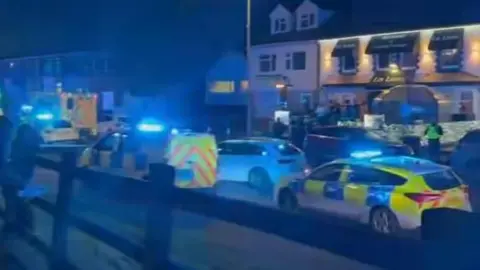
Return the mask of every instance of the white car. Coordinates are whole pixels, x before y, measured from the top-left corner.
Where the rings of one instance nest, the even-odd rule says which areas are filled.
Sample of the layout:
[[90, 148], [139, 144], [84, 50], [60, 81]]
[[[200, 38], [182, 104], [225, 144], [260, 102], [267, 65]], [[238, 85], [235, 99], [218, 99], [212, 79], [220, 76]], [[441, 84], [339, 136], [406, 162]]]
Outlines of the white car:
[[74, 128], [72, 127], [71, 123], [63, 120], [58, 120], [60, 121], [55, 121], [50, 125], [41, 130], [41, 135], [45, 143], [65, 142], [69, 141], [70, 142], [74, 142], [79, 140], [80, 138], [79, 132]]
[[274, 195], [274, 189], [278, 182], [284, 178], [296, 177], [305, 173], [306, 167], [306, 161], [303, 152], [298, 148], [286, 141], [277, 139], [259, 137], [261, 138], [250, 138], [235, 140], [228, 140], [218, 144], [218, 164], [217, 179], [220, 180], [243, 182], [247, 183], [265, 195]]

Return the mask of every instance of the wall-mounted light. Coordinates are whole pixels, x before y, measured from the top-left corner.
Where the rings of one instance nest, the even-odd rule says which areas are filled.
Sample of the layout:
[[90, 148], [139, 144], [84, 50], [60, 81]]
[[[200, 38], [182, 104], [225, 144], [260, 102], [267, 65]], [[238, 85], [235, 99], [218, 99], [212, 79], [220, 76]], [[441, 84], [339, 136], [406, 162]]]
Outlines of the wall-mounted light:
[[389, 72], [393, 74], [399, 73], [400, 71], [400, 69], [398, 65], [394, 63], [393, 63], [389, 65]]

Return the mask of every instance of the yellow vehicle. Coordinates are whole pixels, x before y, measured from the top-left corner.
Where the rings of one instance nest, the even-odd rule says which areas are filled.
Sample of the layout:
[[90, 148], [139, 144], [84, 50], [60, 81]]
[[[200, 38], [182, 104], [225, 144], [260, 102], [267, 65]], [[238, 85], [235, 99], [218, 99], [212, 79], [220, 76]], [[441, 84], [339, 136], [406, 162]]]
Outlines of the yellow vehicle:
[[370, 225], [373, 230], [385, 234], [398, 232], [403, 229], [415, 229], [421, 225], [421, 216], [424, 209], [439, 208], [451, 208], [471, 211], [467, 187], [457, 175], [449, 168], [426, 160], [411, 157], [398, 156], [394, 157], [352, 158], [333, 161], [317, 168], [304, 178], [286, 183], [278, 190], [277, 202], [281, 208], [289, 211], [301, 208], [306, 208], [344, 217]]
[[72, 124], [72, 126], [81, 132], [86, 133], [93, 135], [97, 134], [97, 94], [79, 93], [60, 93], [61, 107], [61, 111], [62, 119], [70, 121]]
[[158, 136], [150, 132], [145, 133], [136, 131], [126, 131], [110, 133], [103, 137], [91, 147], [86, 149], [83, 154], [80, 161], [82, 166], [86, 166], [98, 169], [106, 169], [140, 179], [148, 179], [148, 163], [166, 162], [176, 168], [176, 176], [175, 183], [177, 187], [188, 188], [213, 188], [216, 182], [217, 162], [217, 147], [215, 139], [212, 135], [204, 133], [180, 132], [176, 131], [169, 135], [167, 140], [163, 139], [161, 135]]

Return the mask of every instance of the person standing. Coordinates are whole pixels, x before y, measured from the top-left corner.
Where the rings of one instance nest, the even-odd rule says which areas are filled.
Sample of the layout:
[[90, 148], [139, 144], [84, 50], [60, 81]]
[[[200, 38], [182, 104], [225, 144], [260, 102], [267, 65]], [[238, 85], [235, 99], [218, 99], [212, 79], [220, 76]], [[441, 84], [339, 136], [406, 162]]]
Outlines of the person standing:
[[277, 118], [273, 124], [273, 128], [272, 126], [273, 132], [273, 136], [276, 138], [283, 139], [284, 137], [284, 135], [288, 128], [288, 126], [283, 123], [280, 118]]
[[443, 135], [443, 131], [442, 127], [435, 122], [433, 122], [428, 125], [427, 126], [424, 133], [425, 136], [428, 141], [428, 154], [429, 158], [433, 161], [439, 161], [440, 159], [441, 149], [441, 145], [440, 140]]

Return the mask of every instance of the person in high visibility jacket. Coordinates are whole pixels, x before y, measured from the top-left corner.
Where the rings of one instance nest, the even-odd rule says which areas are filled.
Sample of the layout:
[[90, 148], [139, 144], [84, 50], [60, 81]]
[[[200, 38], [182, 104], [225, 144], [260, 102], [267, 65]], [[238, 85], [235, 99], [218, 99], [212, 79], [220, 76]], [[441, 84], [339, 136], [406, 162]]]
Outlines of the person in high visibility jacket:
[[443, 135], [443, 131], [442, 127], [435, 122], [431, 122], [426, 128], [424, 134], [426, 138], [428, 141], [428, 154], [430, 159], [434, 161], [435, 161], [439, 160], [440, 156], [440, 151], [441, 147], [440, 140]]

